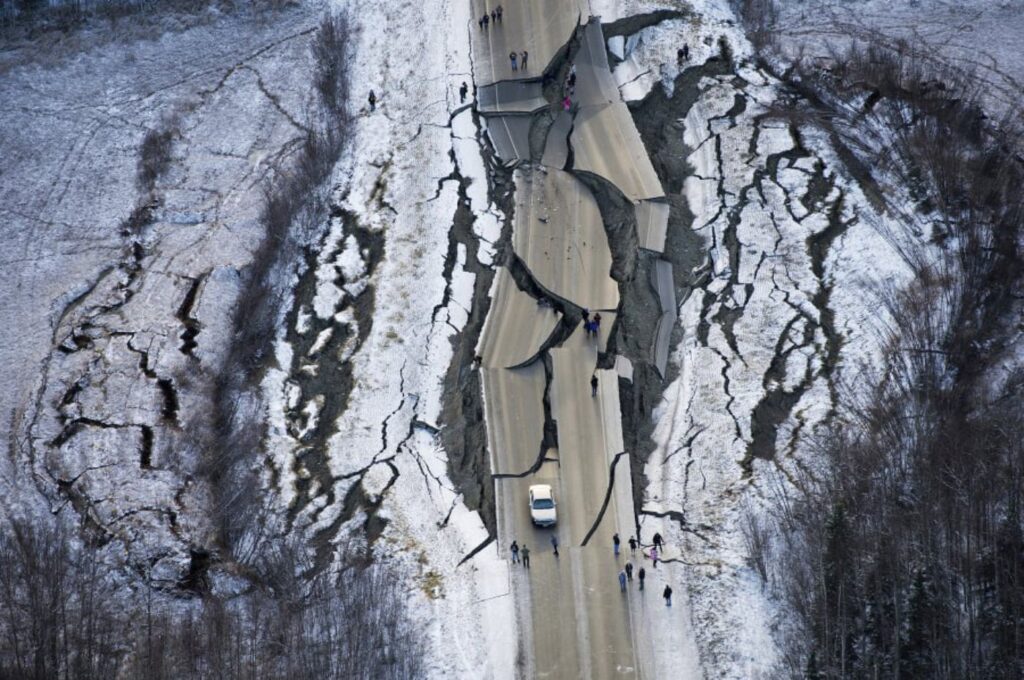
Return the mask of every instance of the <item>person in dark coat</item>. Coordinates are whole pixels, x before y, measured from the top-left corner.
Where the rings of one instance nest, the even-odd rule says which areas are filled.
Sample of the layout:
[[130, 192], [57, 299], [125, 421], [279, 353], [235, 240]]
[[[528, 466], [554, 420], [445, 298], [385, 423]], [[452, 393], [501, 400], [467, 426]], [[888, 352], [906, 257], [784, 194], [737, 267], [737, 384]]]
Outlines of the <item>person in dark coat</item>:
[[591, 379], [590, 383], [592, 390], [592, 397], [596, 397], [597, 390], [598, 386], [598, 379], [595, 373]]
[[510, 546], [510, 550], [513, 564], [519, 562], [519, 547], [515, 539]]
[[376, 104], [377, 102], [377, 98], [375, 92], [371, 90], [368, 97], [369, 106], [371, 111], [375, 111]]
[[468, 86], [466, 82], [462, 82], [459, 91], [460, 99], [460, 103], [464, 103], [468, 92]]
[[618, 557], [620, 550], [620, 543], [621, 543], [618, 533], [614, 533], [612, 541], [613, 541], [613, 546], [614, 556]]
[[663, 596], [666, 602], [666, 606], [671, 607], [672, 588], [667, 583], [663, 592]]
[[525, 568], [530, 568], [530, 551], [528, 547], [524, 545], [521, 549], [521, 555], [522, 563]]
[[641, 566], [639, 570], [638, 569], [638, 574], [639, 590], [644, 591], [644, 585], [646, 574], [645, 568]]
[[628, 539], [628, 543], [632, 554], [636, 554], [635, 553], [637, 546], [637, 540], [632, 536]]

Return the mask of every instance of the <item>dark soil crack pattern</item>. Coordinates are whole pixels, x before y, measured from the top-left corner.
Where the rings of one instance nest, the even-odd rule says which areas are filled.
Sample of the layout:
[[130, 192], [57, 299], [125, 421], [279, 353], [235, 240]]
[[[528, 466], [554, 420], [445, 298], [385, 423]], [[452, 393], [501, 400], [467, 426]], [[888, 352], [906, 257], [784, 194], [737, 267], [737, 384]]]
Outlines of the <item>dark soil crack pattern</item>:
[[[478, 511], [490, 535], [496, 536], [496, 522], [494, 500], [494, 485], [488, 452], [480, 369], [475, 361], [477, 345], [491, 304], [489, 293], [495, 273], [493, 268], [481, 264], [479, 257], [481, 238], [474, 229], [477, 218], [470, 205], [468, 194], [469, 181], [455, 164], [458, 180], [458, 205], [449, 234], [448, 258], [454, 258], [459, 245], [464, 246], [466, 253], [465, 269], [475, 276], [471, 305], [465, 325], [452, 339], [453, 355], [445, 376], [442, 403], [440, 440], [448, 454], [448, 475], [467, 507]], [[510, 258], [512, 225], [514, 211], [512, 170], [502, 164], [484, 137], [479, 113], [474, 109], [472, 113], [479, 147], [482, 153], [488, 185], [488, 200], [499, 209], [504, 217], [500, 236], [494, 244], [496, 264], [504, 263]], [[445, 273], [451, 272], [446, 259]]]
[[[326, 500], [313, 514], [314, 521], [323, 509], [335, 506], [335, 479], [330, 470], [329, 441], [336, 432], [338, 419], [345, 413], [354, 384], [350, 357], [359, 351], [372, 329], [375, 306], [375, 288], [370, 281], [376, 268], [384, 256], [384, 235], [361, 226], [356, 217], [339, 207], [334, 207], [330, 219], [339, 221], [341, 228], [335, 244], [323, 243], [307, 252], [305, 269], [294, 291], [294, 297], [286, 321], [286, 338], [293, 350], [289, 379], [294, 395], [285, 414], [288, 433], [298, 445], [293, 463], [296, 482], [296, 497], [288, 512], [289, 526], [321, 493]], [[328, 283], [343, 292], [331, 310], [315, 310], [321, 267], [327, 267], [334, 275]], [[358, 277], [350, 280], [336, 262], [346, 248], [356, 248], [362, 265]], [[324, 263], [318, 267], [318, 256]]]
[[713, 527], [703, 525], [695, 528], [688, 522], [683, 512], [674, 510], [662, 511], [654, 511], [642, 509], [639, 512], [640, 515], [669, 519], [676, 523], [682, 531], [689, 533], [697, 537], [706, 543], [713, 545], [715, 543], [702, 532], [707, 531], [712, 531]]
[[198, 295], [207, 275], [191, 278], [189, 287], [175, 315], [183, 326], [183, 330], [179, 336], [181, 343], [179, 350], [183, 354], [195, 359], [193, 352], [198, 346], [197, 337], [201, 330], [200, 322], [193, 316], [193, 311]]

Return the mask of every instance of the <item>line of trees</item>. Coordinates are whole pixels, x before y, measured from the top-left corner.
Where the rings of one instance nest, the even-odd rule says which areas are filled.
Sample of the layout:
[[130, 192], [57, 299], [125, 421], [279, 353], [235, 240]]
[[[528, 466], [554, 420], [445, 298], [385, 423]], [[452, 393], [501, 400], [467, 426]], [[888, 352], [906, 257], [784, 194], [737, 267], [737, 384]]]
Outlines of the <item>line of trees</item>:
[[288, 4], [288, 0], [68, 0], [0, 0], [0, 26], [26, 26], [68, 30], [93, 18], [115, 20], [143, 13], [174, 12], [195, 14], [214, 6], [223, 11], [241, 7], [252, 9], [279, 9]]
[[111, 571], [103, 549], [74, 541], [75, 530], [51, 517], [15, 521], [0, 531], [0, 677], [21, 680], [108, 680], [115, 677], [131, 680], [306, 678], [406, 679], [420, 676], [424, 643], [408, 617], [405, 580], [394, 568], [369, 562], [354, 552], [343, 556], [342, 567], [307, 579], [302, 575], [310, 569], [304, 551], [285, 541], [264, 552], [257, 568], [259, 585], [233, 598], [210, 596], [188, 601], [172, 600], [148, 588], [126, 588], [122, 574]]
[[994, 121], [985, 116], [981, 94], [967, 74], [925, 67], [906, 52], [870, 47], [836, 55], [827, 73], [807, 63], [794, 64], [790, 81], [824, 116], [800, 116], [821, 125], [856, 155], [871, 178], [892, 178], [911, 195], [911, 204], [887, 206], [908, 225], [931, 224], [926, 243], [895, 233], [885, 234], [901, 253], [915, 276], [907, 287], [881, 287], [877, 292], [887, 322], [879, 331], [882, 365], [850, 379], [835, 420], [810, 444], [826, 472], [802, 477], [800, 498], [780, 498], [774, 527], [748, 522], [746, 533], [752, 561], [795, 616], [784, 642], [785, 667], [792, 678], [1024, 678], [1024, 373], [1014, 349], [1024, 287], [1024, 207], [1021, 126], [1012, 118]]

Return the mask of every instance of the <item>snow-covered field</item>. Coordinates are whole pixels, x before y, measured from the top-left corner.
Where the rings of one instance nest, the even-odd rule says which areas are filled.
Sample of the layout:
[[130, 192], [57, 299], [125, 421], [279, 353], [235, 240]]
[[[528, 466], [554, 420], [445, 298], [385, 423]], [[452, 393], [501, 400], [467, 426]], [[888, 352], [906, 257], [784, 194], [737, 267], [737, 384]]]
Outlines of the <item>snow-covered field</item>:
[[[198, 461], [182, 444], [189, 417], [203, 403], [191, 392], [196, 365], [216, 365], [228, 342], [240, 273], [263, 235], [261, 181], [286, 167], [304, 132], [313, 98], [309, 44], [322, 11], [347, 10], [356, 29], [352, 43], [353, 136], [330, 180], [333, 214], [315, 256], [309, 294], [299, 295], [277, 342], [277, 364], [264, 379], [270, 433], [263, 493], [285, 524], [324, 551], [368, 536], [363, 524], [387, 520], [372, 550], [406, 570], [413, 614], [427, 633], [430, 677], [513, 677], [516, 673], [514, 617], [506, 563], [490, 543], [486, 527], [452, 483], [440, 436], [444, 378], [472, 307], [475, 271], [492, 265], [504, 215], [491, 200], [481, 132], [457, 88], [471, 80], [468, 1], [334, 0], [304, 3], [270, 15], [227, 15], [137, 40], [57, 43], [43, 59], [23, 44], [0, 54], [0, 212], [6, 238], [0, 294], [0, 432], [10, 433], [11, 456], [0, 457], [0, 490], [10, 517], [72, 507], [123, 541], [127, 562], [147, 565], [149, 579], [174, 583], [188, 569], [190, 550], [210, 543], [207, 490], [192, 480]], [[591, 0], [592, 11], [607, 22], [660, 8], [684, 9], [689, 18], [666, 20], [611, 46], [625, 58], [614, 71], [625, 101], [639, 102], [655, 87], [672, 94], [680, 70], [702, 68], [725, 40], [738, 62], [735, 72], [699, 77], [680, 127], [692, 171], [682, 191], [703, 242], [701, 284], [680, 304], [681, 341], [671, 356], [676, 372], [655, 411], [655, 449], [647, 465], [643, 512], [643, 535], [659, 531], [669, 539], [666, 568], [686, 588], [705, 677], [777, 678], [777, 638], [787, 614], [769, 598], [743, 538], [748, 517], [769, 517], [816, 464], [808, 442], [837, 404], [836, 389], [872, 366], [881, 319], [872, 291], [908, 274], [888, 237], [915, 238], [911, 230], [867, 200], [822, 133], [794, 126], [773, 112], [781, 89], [750, 62], [751, 50], [724, 0], [673, 2]], [[1024, 6], [1020, 1], [783, 2], [782, 47], [825, 53], [834, 40], [916, 37], [945, 59], [977, 70], [995, 100], [1007, 105], [1020, 93]], [[140, 144], [148, 129], [174, 130], [169, 169], [148, 193], [135, 180]], [[332, 365], [346, 365], [344, 404], [331, 405]], [[459, 205], [471, 215], [470, 236], [455, 233]], [[140, 234], [129, 228], [141, 209], [149, 220]], [[676, 49], [690, 45], [690, 62], [676, 64]], [[371, 88], [379, 98], [375, 112], [364, 103]]]

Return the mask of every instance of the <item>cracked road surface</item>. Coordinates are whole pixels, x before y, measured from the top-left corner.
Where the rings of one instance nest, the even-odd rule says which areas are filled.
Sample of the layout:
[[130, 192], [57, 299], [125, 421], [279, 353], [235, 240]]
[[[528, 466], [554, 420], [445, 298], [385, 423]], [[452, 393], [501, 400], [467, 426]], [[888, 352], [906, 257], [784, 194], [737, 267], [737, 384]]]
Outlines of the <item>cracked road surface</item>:
[[[660, 199], [665, 195], [626, 106], [620, 100], [608, 67], [600, 24], [574, 2], [504, 2], [504, 23], [485, 32], [472, 25], [476, 87], [488, 88], [489, 134], [501, 159], [523, 161], [514, 172], [515, 206], [510, 263], [499, 268], [492, 290], [492, 304], [478, 350], [483, 388], [488, 443], [495, 486], [498, 540], [503, 552], [514, 540], [531, 551], [532, 568], [513, 567], [513, 590], [522, 638], [519, 651], [523, 677], [577, 678], [646, 677], [656, 676], [650, 644], [635, 640], [635, 631], [648, 629], [643, 619], [646, 601], [657, 598], [656, 593], [621, 592], [616, 578], [629, 556], [613, 556], [612, 535], [618, 532], [624, 546], [636, 527], [629, 456], [624, 452], [617, 372], [598, 368], [599, 353], [604, 351], [620, 304], [619, 285], [611, 278], [612, 253], [595, 195], [578, 173], [600, 176], [639, 207], [638, 199]], [[541, 158], [529, 157], [531, 150], [511, 134], [499, 134], [504, 121], [514, 120], [527, 129], [532, 118], [525, 114], [493, 116], [501, 106], [511, 106], [516, 92], [501, 93], [502, 80], [540, 77], [546, 68], [564, 69], [563, 53], [574, 46], [581, 107], [555, 115]], [[530, 484], [552, 484], [558, 504], [559, 524], [552, 530], [532, 526], [527, 501]], [[668, 211], [644, 203], [644, 247], [660, 251]], [[511, 72], [508, 57], [510, 47], [530, 49], [530, 71]], [[586, 308], [603, 315], [597, 336], [585, 333], [580, 312]], [[473, 2], [476, 17], [496, 3]], [[558, 536], [560, 557], [553, 556], [551, 537]], [[597, 375], [597, 390], [592, 395], [591, 378]], [[575, 167], [565, 167], [574, 156]]]
[[616, 310], [619, 301], [618, 288], [609, 275], [612, 259], [597, 203], [589, 190], [571, 174], [559, 170], [548, 169], [538, 172], [516, 171], [516, 199], [513, 243], [515, 252], [524, 262], [538, 283], [549, 293], [590, 310]]

